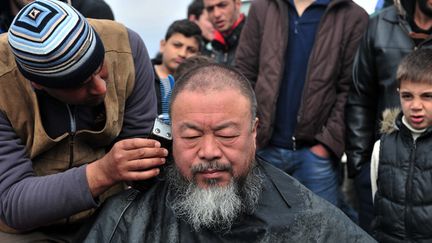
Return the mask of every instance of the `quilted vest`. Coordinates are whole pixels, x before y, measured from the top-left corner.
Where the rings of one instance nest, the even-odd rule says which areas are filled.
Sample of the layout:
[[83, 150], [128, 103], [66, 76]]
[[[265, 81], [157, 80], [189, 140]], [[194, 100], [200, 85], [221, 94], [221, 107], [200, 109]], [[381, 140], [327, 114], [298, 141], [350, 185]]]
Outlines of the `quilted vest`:
[[400, 130], [382, 136], [379, 157], [378, 179], [377, 183], [378, 187], [374, 202], [375, 214], [375, 218], [373, 224], [374, 233], [376, 238], [379, 242], [432, 242], [432, 236], [432, 154], [431, 150], [432, 142], [431, 129], [417, 139], [415, 143], [409, 130], [402, 123], [399, 116], [397, 123]]

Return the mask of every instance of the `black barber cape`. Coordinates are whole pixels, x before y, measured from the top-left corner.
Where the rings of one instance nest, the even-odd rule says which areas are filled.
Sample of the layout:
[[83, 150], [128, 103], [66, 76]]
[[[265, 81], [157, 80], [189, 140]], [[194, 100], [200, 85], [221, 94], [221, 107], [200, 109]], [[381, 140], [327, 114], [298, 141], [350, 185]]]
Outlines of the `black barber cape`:
[[195, 231], [185, 222], [176, 218], [167, 201], [168, 183], [160, 182], [145, 192], [141, 192], [131, 189], [121, 193], [109, 199], [104, 205], [84, 242], [106, 243], [111, 242], [181, 242], [189, 243], [196, 242], [267, 242], [271, 243], [278, 242], [332, 242], [336, 243], [351, 242], [375, 242], [372, 238], [354, 223], [337, 208], [314, 194], [294, 179], [280, 170], [257, 158], [258, 168], [263, 177], [263, 188], [257, 208], [252, 215], [245, 215], [236, 221], [229, 232], [216, 232], [208, 230]]

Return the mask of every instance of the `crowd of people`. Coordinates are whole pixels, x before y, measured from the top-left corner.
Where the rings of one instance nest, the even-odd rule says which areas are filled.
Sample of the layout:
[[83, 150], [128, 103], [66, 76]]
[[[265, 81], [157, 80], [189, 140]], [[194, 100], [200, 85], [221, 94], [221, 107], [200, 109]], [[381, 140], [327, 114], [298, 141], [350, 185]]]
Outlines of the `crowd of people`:
[[[0, 68], [0, 242], [377, 242], [432, 242], [432, 177], [429, 172], [432, 162], [432, 154], [428, 146], [432, 127], [432, 3], [426, 0], [377, 1], [377, 12], [370, 16], [352, 0], [253, 0], [247, 15], [241, 13], [241, 0], [191, 0], [185, 18], [173, 22], [160, 42], [159, 53], [152, 59], [148, 56], [144, 40], [133, 30], [115, 21], [113, 12], [103, 0], [9, 0], [0, 2]], [[347, 202], [341, 187], [344, 178], [341, 157], [346, 153], [348, 176], [354, 180], [355, 206]], [[169, 141], [158, 139], [158, 134], [164, 132]], [[162, 122], [167, 130], [161, 131], [158, 122]]]

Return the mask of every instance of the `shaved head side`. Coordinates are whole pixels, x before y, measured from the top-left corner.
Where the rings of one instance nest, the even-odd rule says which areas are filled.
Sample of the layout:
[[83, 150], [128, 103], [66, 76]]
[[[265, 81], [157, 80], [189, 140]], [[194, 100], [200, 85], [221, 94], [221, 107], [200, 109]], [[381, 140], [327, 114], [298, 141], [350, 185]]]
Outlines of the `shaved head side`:
[[221, 64], [213, 63], [209, 63], [193, 68], [178, 79], [172, 92], [170, 107], [170, 113], [177, 96], [183, 91], [190, 91], [204, 93], [229, 89], [234, 89], [239, 91], [241, 95], [248, 99], [251, 105], [250, 109], [253, 120], [256, 116], [257, 103], [255, 94], [250, 83], [246, 77], [233, 68]]

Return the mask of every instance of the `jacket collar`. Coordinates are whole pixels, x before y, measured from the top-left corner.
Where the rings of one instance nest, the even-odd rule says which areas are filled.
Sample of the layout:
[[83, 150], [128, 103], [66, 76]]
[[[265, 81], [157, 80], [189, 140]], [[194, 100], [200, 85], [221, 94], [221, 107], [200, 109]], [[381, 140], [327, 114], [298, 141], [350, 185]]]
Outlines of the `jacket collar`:
[[213, 49], [226, 51], [236, 47], [238, 43], [241, 31], [246, 19], [244, 14], [241, 14], [240, 16], [230, 30], [223, 34], [221, 32], [217, 31], [214, 32], [214, 38], [211, 43], [212, 43]]
[[244, 16], [243, 12], [230, 29], [223, 33], [216, 30], [214, 32], [214, 40], [219, 42], [223, 45], [229, 45], [227, 44], [225, 39], [234, 33], [237, 27], [238, 27], [242, 24], [245, 19], [245, 14]]

